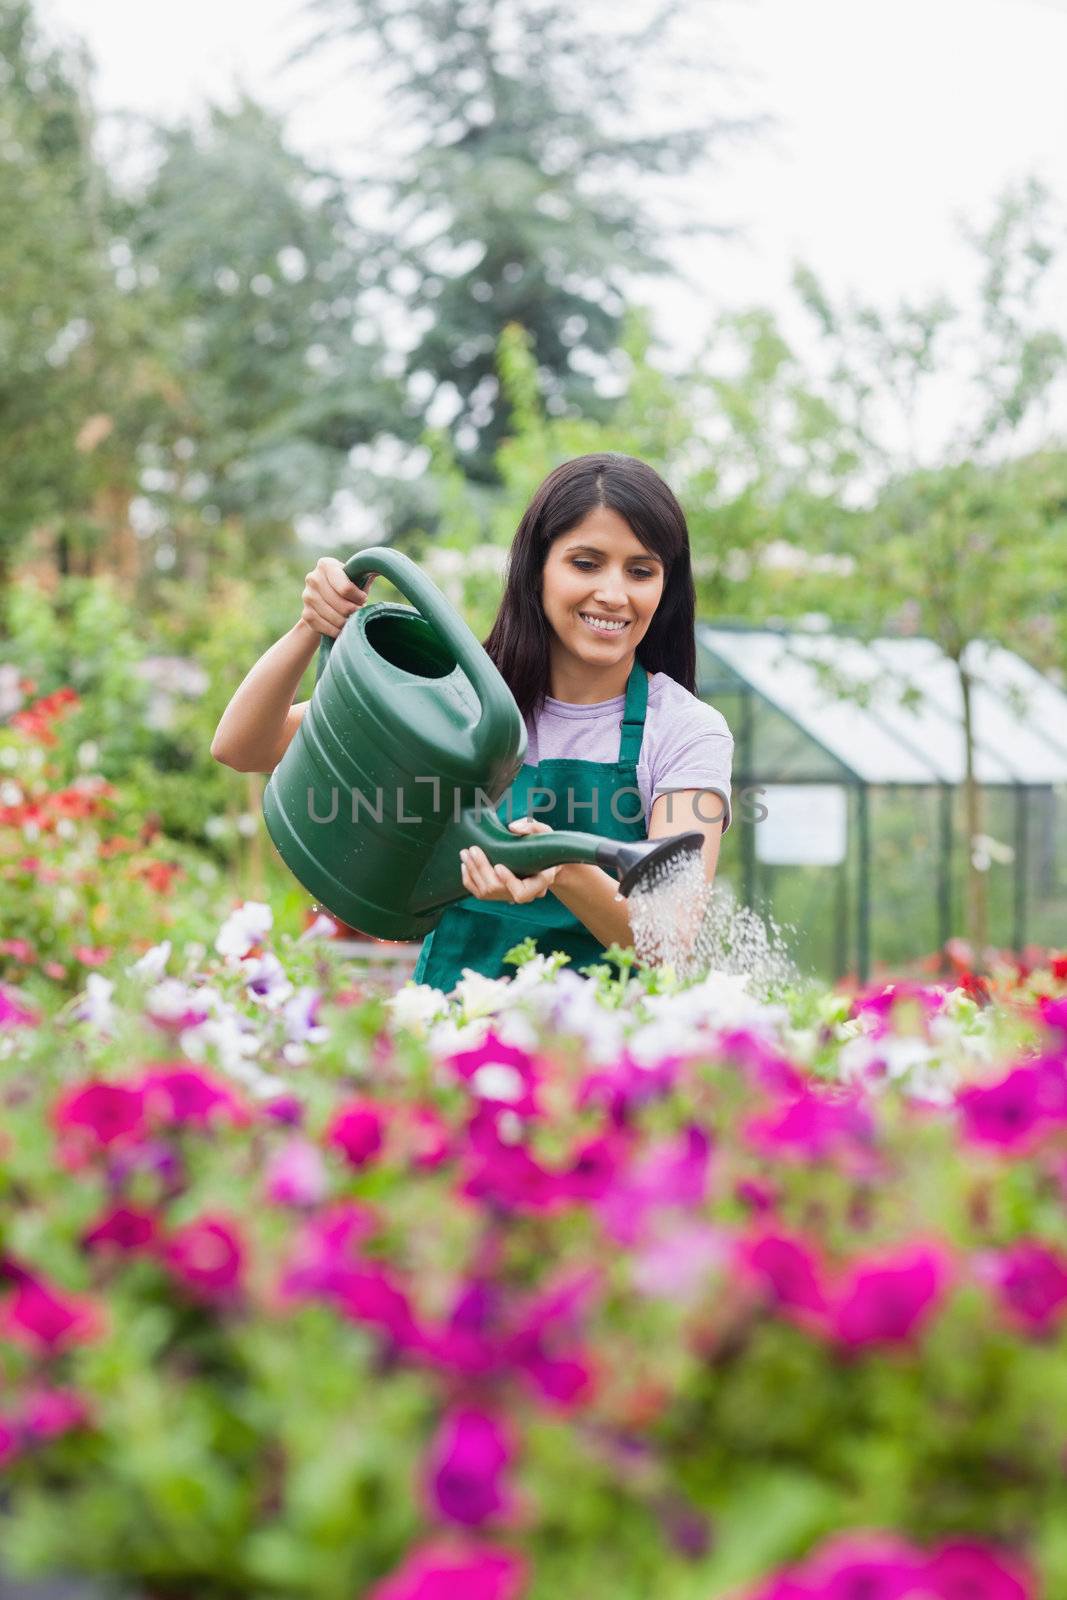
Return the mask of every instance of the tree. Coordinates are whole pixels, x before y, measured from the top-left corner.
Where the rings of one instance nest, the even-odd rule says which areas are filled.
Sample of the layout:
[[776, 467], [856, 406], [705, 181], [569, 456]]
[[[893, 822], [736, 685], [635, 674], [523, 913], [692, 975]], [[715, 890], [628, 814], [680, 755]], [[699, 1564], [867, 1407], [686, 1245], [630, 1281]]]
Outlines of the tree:
[[246, 561], [289, 541], [294, 519], [327, 510], [337, 494], [369, 487], [350, 456], [386, 433], [413, 437], [417, 424], [405, 410], [402, 388], [390, 372], [376, 323], [364, 311], [363, 298], [376, 273], [371, 240], [352, 225], [339, 179], [311, 166], [287, 147], [279, 121], [247, 98], [232, 111], [212, 109], [203, 125], [156, 129], [159, 162], [141, 191], [126, 196], [115, 211], [115, 256], [142, 317], [146, 359], [167, 402], [146, 414], [140, 451], [147, 522], [201, 565], [229, 528], [232, 554]]
[[308, 50], [344, 37], [364, 48], [364, 65], [388, 86], [389, 126], [413, 128], [416, 139], [400, 170], [366, 180], [363, 189], [382, 193], [396, 244], [386, 255], [387, 280], [422, 326], [406, 363], [414, 392], [424, 399], [446, 396], [455, 407], [449, 430], [464, 472], [491, 483], [493, 450], [511, 428], [510, 409], [494, 368], [501, 330], [517, 323], [529, 334], [549, 413], [605, 420], [613, 408], [603, 382], [615, 378], [628, 279], [667, 270], [661, 231], [640, 185], [644, 175], [676, 176], [692, 169], [718, 139], [751, 125], [705, 114], [662, 131], [634, 132], [644, 116], [638, 79], [663, 47], [684, 0], [658, 4], [642, 26], [623, 28], [617, 10], [609, 26], [596, 29], [585, 11], [557, 0], [313, 0], [307, 10], [323, 21]]
[[60, 569], [69, 569], [103, 532], [113, 512], [111, 489], [127, 483], [131, 465], [100, 398], [112, 392], [121, 309], [107, 261], [102, 213], [107, 183], [91, 152], [91, 111], [83, 94], [84, 62], [41, 41], [27, 0], [0, 1], [0, 278], [5, 287], [0, 312], [0, 478], [4, 504], [0, 523], [0, 591], [29, 530], [36, 528], [48, 536]]

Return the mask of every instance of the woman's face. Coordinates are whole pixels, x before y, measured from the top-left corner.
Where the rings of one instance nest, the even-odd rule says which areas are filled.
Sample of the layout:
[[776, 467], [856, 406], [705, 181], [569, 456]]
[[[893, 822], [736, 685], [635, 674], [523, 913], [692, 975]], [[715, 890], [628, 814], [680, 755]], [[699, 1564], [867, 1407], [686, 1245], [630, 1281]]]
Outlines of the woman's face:
[[[616, 512], [606, 507], [596, 507], [576, 526], [552, 541], [543, 568], [542, 601], [544, 612], [560, 644], [574, 657], [601, 668], [631, 655], [648, 629], [663, 592], [665, 577], [663, 561], [641, 544], [626, 521]], [[589, 618], [622, 625], [597, 628]]]

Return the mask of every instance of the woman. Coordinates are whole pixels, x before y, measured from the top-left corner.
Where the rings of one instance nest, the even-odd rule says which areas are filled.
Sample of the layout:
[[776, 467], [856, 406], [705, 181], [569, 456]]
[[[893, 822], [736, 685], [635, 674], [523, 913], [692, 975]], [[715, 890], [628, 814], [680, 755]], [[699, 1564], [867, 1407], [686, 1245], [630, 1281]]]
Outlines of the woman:
[[[729, 825], [732, 739], [723, 716], [695, 696], [695, 602], [687, 524], [674, 494], [653, 469], [635, 458], [607, 453], [579, 457], [556, 468], [533, 495], [512, 543], [502, 604], [484, 647], [508, 684], [527, 723], [526, 760], [497, 812], [517, 834], [571, 828], [621, 840], [641, 840], [697, 830], [704, 835], [704, 866], [709, 883], [715, 874], [721, 835]], [[632, 944], [628, 907], [613, 876], [594, 865], [568, 863], [520, 879], [477, 847], [460, 853], [467, 898], [448, 907], [422, 947], [414, 978], [449, 991], [467, 968], [495, 977], [507, 973], [502, 957], [529, 934], [543, 952], [565, 951], [575, 969], [603, 958], [606, 946]], [[335, 638], [349, 615], [365, 603], [372, 578], [362, 590], [346, 578], [341, 562], [323, 557], [306, 580], [300, 621], [255, 664], [225, 710], [211, 747], [215, 758], [239, 770], [270, 770], [280, 760], [307, 707], [291, 701], [323, 633]]]

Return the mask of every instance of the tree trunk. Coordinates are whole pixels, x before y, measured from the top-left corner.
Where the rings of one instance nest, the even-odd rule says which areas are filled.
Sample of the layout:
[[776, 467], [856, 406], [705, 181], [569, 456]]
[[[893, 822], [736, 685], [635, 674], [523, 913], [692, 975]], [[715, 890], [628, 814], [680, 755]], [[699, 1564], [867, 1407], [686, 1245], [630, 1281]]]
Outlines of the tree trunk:
[[965, 932], [974, 952], [975, 969], [984, 969], [988, 929], [987, 884], [986, 872], [976, 866], [974, 860], [977, 837], [983, 833], [983, 793], [975, 777], [972, 679], [958, 658], [956, 664], [961, 688], [965, 750], [964, 800], [966, 863]]

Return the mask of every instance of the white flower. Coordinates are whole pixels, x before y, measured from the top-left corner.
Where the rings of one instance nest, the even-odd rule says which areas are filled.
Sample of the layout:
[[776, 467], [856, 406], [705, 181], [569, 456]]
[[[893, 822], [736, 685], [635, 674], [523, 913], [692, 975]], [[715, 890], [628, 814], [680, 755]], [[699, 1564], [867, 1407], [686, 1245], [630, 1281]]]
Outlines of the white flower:
[[310, 987], [303, 987], [295, 992], [285, 1003], [283, 1014], [287, 1034], [290, 1040], [302, 1044], [306, 1042], [320, 1042], [328, 1037], [328, 1029], [316, 1021], [316, 1010], [321, 997], [319, 991]]
[[329, 914], [320, 912], [298, 938], [296, 942], [300, 944], [316, 939], [332, 937], [337, 930], [337, 923]]
[[266, 936], [273, 924], [273, 913], [267, 904], [248, 900], [233, 911], [223, 924], [215, 941], [215, 949], [221, 956], [241, 959]]
[[453, 992], [468, 1020], [493, 1014], [507, 1003], [509, 984], [508, 978], [490, 979], [469, 968], [463, 968], [463, 974]]
[[391, 1012], [393, 1028], [408, 1030], [420, 1037], [425, 1037], [428, 1024], [435, 1018], [448, 1011], [448, 1000], [443, 992], [430, 985], [418, 984], [409, 981], [385, 1002]]
[[110, 1031], [116, 1014], [111, 998], [114, 990], [114, 984], [99, 973], [92, 973], [87, 976], [85, 995], [75, 1012], [77, 1018], [88, 1022], [101, 1031]]
[[158, 944], [153, 946], [136, 961], [126, 969], [128, 975], [134, 975], [150, 980], [158, 979], [163, 975], [172, 951], [171, 940], [164, 940]]
[[284, 1004], [293, 993], [293, 986], [289, 981], [281, 962], [272, 952], [267, 952], [258, 958], [246, 959], [243, 964], [246, 987], [252, 997], [268, 1009], [275, 1010]]

